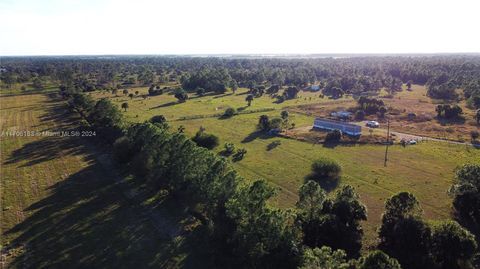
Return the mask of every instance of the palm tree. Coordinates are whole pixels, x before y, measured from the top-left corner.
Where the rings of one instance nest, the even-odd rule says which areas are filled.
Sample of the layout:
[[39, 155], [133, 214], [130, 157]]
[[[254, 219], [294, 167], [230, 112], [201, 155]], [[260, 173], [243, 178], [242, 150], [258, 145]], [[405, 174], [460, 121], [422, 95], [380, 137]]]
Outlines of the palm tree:
[[254, 98], [252, 94], [249, 94], [246, 98], [247, 103], [248, 101], [248, 106], [251, 106], [251, 102], [252, 102]]
[[126, 112], [128, 107], [129, 107], [128, 103], [126, 102], [125, 102], [121, 104], [121, 109], [122, 107], [125, 111]]

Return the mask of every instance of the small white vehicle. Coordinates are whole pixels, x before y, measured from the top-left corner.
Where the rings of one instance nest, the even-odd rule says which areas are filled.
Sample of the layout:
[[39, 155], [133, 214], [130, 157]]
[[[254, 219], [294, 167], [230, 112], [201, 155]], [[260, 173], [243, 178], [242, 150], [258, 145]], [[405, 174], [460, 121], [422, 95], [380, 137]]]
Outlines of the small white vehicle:
[[417, 143], [417, 141], [412, 139], [413, 140], [411, 140], [407, 142], [411, 145], [416, 145]]
[[366, 124], [367, 127], [373, 128], [377, 128], [379, 127], [379, 123], [376, 121], [367, 121]]

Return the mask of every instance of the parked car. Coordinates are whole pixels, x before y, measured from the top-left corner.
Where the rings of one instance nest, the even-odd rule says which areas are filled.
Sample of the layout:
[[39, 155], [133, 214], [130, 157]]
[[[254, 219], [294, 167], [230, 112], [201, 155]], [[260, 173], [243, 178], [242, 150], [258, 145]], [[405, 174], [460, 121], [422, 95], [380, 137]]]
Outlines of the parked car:
[[418, 143], [417, 142], [416, 140], [410, 140], [409, 143], [410, 145], [414, 145]]
[[376, 121], [367, 121], [366, 126], [372, 128], [377, 128], [379, 127], [379, 123]]

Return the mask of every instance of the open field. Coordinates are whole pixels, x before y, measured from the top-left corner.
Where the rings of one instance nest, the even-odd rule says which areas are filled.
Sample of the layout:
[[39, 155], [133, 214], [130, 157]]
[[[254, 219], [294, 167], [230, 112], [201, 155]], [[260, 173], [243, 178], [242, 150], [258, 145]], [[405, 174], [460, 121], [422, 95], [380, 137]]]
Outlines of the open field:
[[[197, 268], [202, 265], [188, 245], [192, 243], [180, 236], [173, 239], [166, 238], [155, 230], [151, 220], [144, 215], [123, 195], [121, 190], [113, 180], [114, 174], [96, 161], [96, 151], [91, 145], [89, 138], [46, 136], [21, 137], [17, 136], [1, 136], [0, 140], [1, 158], [0, 171], [1, 218], [0, 244], [2, 269], [6, 264], [13, 268], [159, 268], [186, 267]], [[4, 97], [0, 97], [0, 131], [45, 131], [74, 130], [77, 119], [70, 116], [64, 103], [46, 95], [34, 94]]]
[[4, 95], [13, 95], [30, 94], [43, 93], [50, 92], [54, 92], [58, 91], [58, 86], [56, 83], [52, 83], [48, 82], [50, 83], [45, 83], [43, 89], [35, 89], [32, 85], [32, 83], [15, 83], [8, 87], [2, 83], [0, 83], [0, 96]]
[[[426, 216], [431, 219], [445, 219], [450, 217], [451, 199], [446, 195], [453, 178], [453, 171], [457, 165], [478, 160], [480, 156], [480, 152], [471, 147], [435, 142], [427, 142], [411, 147], [392, 146], [389, 150], [389, 162], [387, 167], [383, 166], [385, 147], [376, 145], [337, 146], [335, 149], [289, 139], [260, 135], [254, 131], [259, 115], [279, 116], [282, 107], [315, 102], [322, 107], [339, 107], [354, 103], [353, 99], [344, 99], [334, 100], [315, 98], [313, 93], [301, 93], [301, 98], [280, 104], [273, 103], [270, 97], [255, 98], [250, 109], [256, 109], [264, 107], [271, 107], [277, 110], [235, 116], [229, 119], [220, 119], [212, 114], [223, 112], [227, 106], [238, 107], [246, 106], [243, 95], [208, 96], [190, 99], [186, 103], [176, 104], [173, 96], [165, 94], [142, 101], [139, 97], [129, 102], [130, 108], [125, 113], [130, 121], [144, 121], [155, 115], [162, 114], [169, 119], [173, 129], [183, 125], [189, 135], [193, 135], [200, 127], [206, 128], [206, 132], [212, 133], [220, 137], [220, 147], [216, 150], [221, 151], [223, 143], [232, 142], [238, 147], [246, 148], [248, 153], [242, 161], [233, 164], [246, 179], [264, 178], [279, 188], [279, 194], [273, 203], [281, 207], [292, 207], [297, 199], [297, 190], [309, 173], [311, 162], [322, 155], [337, 160], [343, 168], [342, 184], [351, 184], [359, 191], [362, 200], [368, 207], [369, 218], [364, 226], [367, 236], [366, 245], [372, 245], [384, 206], [384, 200], [398, 191], [410, 191], [418, 197], [425, 211]], [[290, 122], [294, 122], [297, 127], [312, 125], [314, 117], [304, 114], [290, 113]], [[213, 115], [201, 119], [179, 120], [182, 116], [200, 115]], [[268, 145], [274, 141], [280, 141], [280, 145], [268, 151]], [[127, 101], [128, 97], [115, 97], [113, 102]], [[313, 95], [311, 102], [308, 95]], [[306, 101], [304, 95], [308, 96]]]
[[241, 88], [234, 94], [230, 92], [220, 95], [208, 95], [201, 97], [190, 94], [189, 99], [186, 103], [178, 103], [174, 95], [167, 93], [157, 96], [150, 96], [145, 100], [140, 96], [148, 93], [148, 88], [134, 88], [129, 90], [130, 94], [139, 91], [139, 96], [132, 99], [124, 95], [119, 90], [118, 97], [110, 93], [102, 92], [95, 92], [91, 94], [96, 99], [104, 97], [110, 98], [115, 103], [120, 104], [127, 101], [129, 105], [126, 115], [129, 120], [140, 122], [150, 119], [154, 115], [162, 114], [170, 121], [179, 119], [183, 117], [200, 116], [211, 116], [224, 112], [226, 108], [231, 107], [243, 112], [247, 112], [259, 109], [272, 109], [279, 110], [283, 108], [300, 105], [320, 103], [341, 103], [347, 100], [354, 100], [351, 98], [344, 98], [336, 100], [330, 100], [326, 98], [319, 98], [320, 93], [308, 92], [299, 92], [299, 98], [280, 103], [276, 103], [276, 100], [267, 95], [254, 99], [250, 107], [245, 100], [248, 90]]
[[[385, 199], [399, 191], [409, 191], [415, 194], [421, 202], [428, 218], [440, 219], [449, 218], [451, 199], [447, 196], [447, 191], [452, 181], [454, 168], [463, 163], [478, 160], [480, 152], [476, 149], [436, 142], [429, 142], [405, 148], [396, 145], [389, 148], [389, 162], [387, 167], [383, 167], [385, 147], [376, 145], [350, 146], [338, 146], [334, 148], [328, 148], [321, 145], [315, 145], [291, 139], [264, 137], [253, 134], [259, 113], [235, 117], [229, 120], [203, 119], [178, 122], [173, 122], [174, 127], [180, 124], [185, 126], [188, 133], [193, 135], [201, 125], [208, 131], [221, 137], [221, 145], [225, 142], [233, 142], [238, 147], [245, 147], [248, 152], [244, 160], [233, 164], [243, 176], [249, 179], [263, 178], [279, 187], [280, 191], [275, 204], [282, 207], [292, 207], [297, 199], [297, 190], [309, 173], [311, 163], [317, 158], [324, 156], [334, 159], [340, 163], [343, 168], [343, 174], [342, 183], [353, 185], [359, 191], [362, 201], [368, 206], [369, 218], [365, 228], [371, 239], [379, 223]], [[276, 140], [280, 141], [281, 145], [271, 150], [267, 150], [267, 145]], [[296, 116], [296, 120], [305, 121]]]

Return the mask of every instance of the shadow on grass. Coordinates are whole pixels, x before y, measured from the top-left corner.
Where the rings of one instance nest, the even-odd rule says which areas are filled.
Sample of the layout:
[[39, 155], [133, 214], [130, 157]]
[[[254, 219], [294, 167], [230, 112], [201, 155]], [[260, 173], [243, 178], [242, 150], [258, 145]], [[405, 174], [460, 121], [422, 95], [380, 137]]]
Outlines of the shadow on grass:
[[253, 141], [258, 138], [261, 139], [269, 139], [277, 136], [275, 135], [260, 131], [256, 131], [251, 133], [242, 140], [241, 143], [248, 143]]
[[274, 141], [268, 144], [266, 149], [268, 150], [266, 151], [270, 151], [281, 145], [281, 141], [279, 140], [275, 140], [277, 141]]
[[84, 154], [84, 148], [77, 143], [72, 143], [72, 141], [61, 137], [46, 137], [39, 140], [24, 144], [21, 148], [14, 150], [4, 163], [5, 165], [10, 164], [26, 161], [25, 163], [18, 167], [27, 167], [58, 158], [60, 158], [66, 154]]
[[325, 142], [321, 145], [324, 145], [322, 146], [326, 148], [330, 148], [332, 149], [338, 146], [339, 145], [341, 144], [338, 142]]
[[149, 108], [149, 110], [155, 109], [159, 108], [172, 106], [180, 103], [177, 103], [179, 102], [173, 101], [171, 102], [170, 102], [163, 104], [153, 107]]
[[[205, 97], [211, 96], [215, 96], [219, 94], [218, 93], [212, 92], [208, 92], [202, 95], [197, 95], [199, 94], [190, 97], [189, 95], [189, 100], [192, 100]], [[214, 98], [216, 97], [212, 97]]]
[[[49, 195], [29, 205], [20, 212], [26, 217], [13, 227], [5, 229], [1, 236], [9, 240], [5, 248], [16, 248], [22, 245], [24, 251], [16, 253], [8, 262], [10, 267], [17, 268], [170, 268], [174, 267], [195, 268], [209, 268], [210, 255], [202, 243], [203, 238], [193, 232], [173, 238], [160, 231], [142, 204], [150, 200], [151, 195], [141, 195], [140, 200], [141, 204], [125, 197], [123, 188], [126, 184], [118, 183], [113, 179], [118, 175], [96, 161], [97, 152], [89, 149], [84, 140], [72, 137], [39, 140], [38, 144], [28, 144], [10, 158], [12, 162], [19, 162], [25, 159], [32, 163], [70, 155], [81, 155], [89, 165], [81, 170], [69, 175], [64, 179], [52, 179], [56, 183], [47, 188]], [[149, 209], [159, 211], [175, 225], [179, 225], [183, 218], [181, 213], [170, 218], [167, 213], [178, 210], [177, 204], [174, 200], [160, 199]], [[61, 152], [68, 145], [74, 149], [66, 152]], [[69, 118], [67, 114], [61, 113], [64, 117]], [[28, 180], [20, 177], [19, 180]]]
[[213, 99], [222, 98], [224, 97], [233, 95], [233, 93], [226, 93], [222, 94], [219, 94], [214, 96]]
[[240, 112], [241, 111], [243, 111], [249, 107], [247, 104], [246, 106], [236, 108], [238, 109], [236, 110]]
[[26, 251], [12, 261], [13, 267], [39, 268], [43, 267], [66, 268], [109, 268], [139, 266], [144, 267], [157, 259], [156, 257], [162, 246], [157, 235], [152, 232], [146, 218], [136, 213], [121, 195], [117, 188], [108, 180], [108, 175], [95, 163], [50, 187], [51, 195], [29, 206], [24, 210], [28, 217], [11, 229], [5, 232], [5, 236], [14, 233], [20, 235], [11, 242], [12, 246], [22, 245], [27, 246]]
[[219, 120], [225, 120], [230, 119], [236, 115], [227, 115], [223, 114], [219, 116], [218, 119]]
[[247, 91], [243, 92], [234, 94], [237, 96], [246, 95], [250, 94], [249, 91]]
[[[33, 127], [32, 131], [37, 130], [41, 132], [47, 131], [52, 133], [58, 133], [53, 136], [44, 135], [36, 140], [23, 144], [21, 148], [15, 149], [3, 164], [14, 164], [20, 162], [26, 162], [18, 167], [27, 167], [67, 155], [85, 154], [85, 149], [78, 141], [81, 137], [62, 137], [58, 135], [59, 132], [81, 131], [77, 125], [72, 125], [72, 123], [78, 121], [79, 118], [70, 114], [65, 114], [68, 110], [65, 104], [59, 103], [59, 99], [51, 94], [49, 101], [42, 101], [42, 111], [46, 109], [46, 113], [39, 116], [40, 124]], [[51, 122], [55, 122], [54, 127], [50, 127], [42, 130], [37, 129], [45, 124], [50, 125]]]
[[[51, 195], [31, 205], [25, 209], [29, 216], [25, 220], [6, 232], [5, 236], [14, 233], [20, 235], [10, 243], [14, 246], [27, 246], [26, 251], [12, 261], [12, 267], [45, 268], [161, 268], [181, 266], [187, 268], [196, 268], [203, 267], [203, 260], [210, 256], [202, 254], [205, 250], [200, 246], [199, 239], [195, 234], [187, 237], [183, 236], [172, 238], [155, 230], [151, 219], [136, 205], [123, 197], [120, 188], [109, 179], [110, 175], [98, 164], [94, 164], [57, 183], [50, 188]], [[172, 210], [163, 208], [170, 206], [159, 203], [154, 209], [167, 212]], [[185, 255], [187, 257], [179, 263], [177, 258]], [[173, 200], [167, 203], [173, 205]]]

